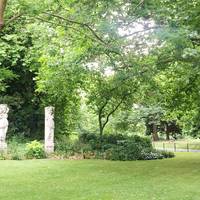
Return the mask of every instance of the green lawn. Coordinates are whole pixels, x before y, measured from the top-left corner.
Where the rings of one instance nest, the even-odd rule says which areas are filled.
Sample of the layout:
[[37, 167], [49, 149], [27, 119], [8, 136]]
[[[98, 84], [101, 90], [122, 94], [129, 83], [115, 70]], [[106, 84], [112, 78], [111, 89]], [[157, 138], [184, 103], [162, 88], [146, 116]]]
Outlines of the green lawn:
[[200, 200], [200, 153], [177, 153], [177, 157], [172, 159], [148, 161], [116, 162], [109, 161], [93, 160], [66, 161], [60, 160], [39, 160], [17, 161], [0, 161], [0, 200], [63, 200], [67, 199], [72, 200]]

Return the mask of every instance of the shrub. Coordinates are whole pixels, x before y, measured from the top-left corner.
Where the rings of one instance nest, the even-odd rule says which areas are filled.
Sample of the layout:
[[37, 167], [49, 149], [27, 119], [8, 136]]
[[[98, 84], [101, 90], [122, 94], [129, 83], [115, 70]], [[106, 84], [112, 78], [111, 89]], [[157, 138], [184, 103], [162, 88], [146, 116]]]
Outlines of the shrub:
[[57, 140], [56, 138], [55, 145], [55, 150], [58, 152], [66, 152], [64, 153], [71, 151], [72, 151], [73, 147], [73, 144], [69, 137], [70, 136], [68, 136], [62, 135], [64, 136], [60, 136]]
[[142, 147], [147, 148], [145, 147], [152, 148], [151, 140], [148, 138], [143, 138], [139, 136], [135, 135], [136, 136], [128, 136], [119, 134], [113, 135], [115, 134], [103, 135], [101, 139], [100, 136], [90, 133], [89, 134], [85, 133], [79, 136], [79, 140], [81, 143], [88, 144], [92, 147], [93, 150], [99, 150], [101, 149], [106, 150], [111, 148], [113, 144], [114, 145], [118, 145], [120, 142], [127, 141], [131, 141], [134, 143], [140, 144]]
[[162, 151], [156, 150], [151, 151], [153, 152], [147, 152], [149, 153], [143, 152], [142, 154], [143, 158], [141, 159], [146, 160], [160, 159], [167, 158], [171, 158], [175, 157], [175, 154], [172, 152]]
[[144, 160], [161, 159], [175, 156], [173, 153], [165, 152], [159, 152], [154, 150], [150, 139], [145, 137], [141, 137], [136, 135], [135, 136], [117, 135], [112, 134], [110, 135], [103, 135], [101, 139], [98, 135], [88, 133], [90, 134], [84, 133], [79, 136], [79, 140], [73, 143], [68, 139], [62, 140], [57, 143], [57, 152], [69, 157], [69, 156], [77, 154], [81, 154], [83, 158], [95, 158], [99, 159], [118, 160], [124, 161], [127, 160]]
[[0, 152], [0, 160], [6, 160], [7, 158], [5, 153], [4, 152]]
[[141, 160], [151, 160], [162, 159], [165, 157], [159, 152], [155, 152], [157, 151], [153, 152], [142, 152], [141, 156]]
[[[85, 146], [89, 146], [76, 140], [72, 139], [68, 136], [62, 135], [57, 138], [55, 142], [55, 154], [56, 154], [61, 157], [66, 158], [68, 158], [75, 155], [76, 153], [81, 154], [82, 154], [82, 150], [84, 147]], [[90, 149], [92, 148], [89, 145]]]
[[19, 153], [14, 153], [16, 154], [11, 154], [11, 160], [23, 160], [24, 158], [24, 156]]
[[25, 140], [21, 137], [12, 137], [8, 142], [8, 155], [7, 155], [9, 159], [14, 160], [21, 160], [25, 159], [25, 145], [26, 147]]
[[43, 144], [42, 144], [39, 142], [35, 140], [35, 141], [30, 142], [32, 143], [27, 143], [26, 148], [26, 157], [30, 159], [36, 158], [37, 159], [45, 158], [46, 156], [44, 150]]
[[[140, 160], [145, 158], [148, 157], [143, 155], [153, 151], [153, 149], [151, 141], [149, 138], [144, 138], [137, 136], [114, 135], [104, 135], [100, 141], [100, 137], [96, 135], [92, 134], [88, 134], [84, 133], [84, 134], [80, 136], [80, 140], [82, 143], [86, 143], [90, 145], [91, 147], [90, 151], [92, 150], [95, 152], [96, 158], [102, 158], [110, 160]], [[148, 159], [149, 159], [154, 156], [150, 155], [149, 154]]]
[[131, 137], [127, 140], [122, 141], [118, 141], [118, 144], [113, 146], [105, 151], [105, 159], [114, 160], [143, 160], [146, 154], [151, 152], [152, 150], [152, 146], [148, 139], [147, 141], [146, 138], [138, 138], [138, 136], [136, 137]]
[[163, 151], [159, 151], [160, 153], [161, 154], [162, 154], [164, 158], [171, 158], [175, 157], [175, 154], [172, 152]]

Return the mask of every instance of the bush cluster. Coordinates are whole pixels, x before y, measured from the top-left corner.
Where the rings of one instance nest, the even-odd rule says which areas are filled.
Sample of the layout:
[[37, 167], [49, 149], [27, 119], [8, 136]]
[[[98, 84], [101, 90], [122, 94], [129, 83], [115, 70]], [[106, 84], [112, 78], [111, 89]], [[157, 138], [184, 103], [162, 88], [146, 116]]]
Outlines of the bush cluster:
[[[174, 157], [174, 153], [162, 151], [157, 151], [153, 149], [152, 144], [150, 139], [137, 136], [111, 135], [104, 135], [101, 139], [98, 135], [90, 134], [81, 134], [77, 140], [71, 140], [69, 137], [65, 136], [56, 141], [56, 150], [55, 154], [51, 155], [60, 158], [69, 158], [78, 159], [83, 158], [88, 159], [95, 158], [99, 159], [116, 160], [126, 161], [127, 160], [148, 160], [168, 158]], [[0, 160], [11, 159], [11, 160], [34, 159], [41, 159], [46, 157], [44, 149], [44, 145], [38, 141], [34, 141], [27, 143], [27, 141], [22, 141], [17, 138], [13, 137], [8, 144], [8, 152], [0, 152]]]
[[37, 159], [41, 159], [46, 157], [44, 149], [43, 144], [42, 144], [39, 142], [35, 140], [29, 143], [27, 143], [26, 148], [26, 157], [29, 159], [33, 159], [33, 158]]
[[148, 153], [143, 152], [142, 155], [143, 160], [153, 160], [158, 159], [171, 158], [175, 157], [175, 154], [172, 152], [163, 151], [153, 150], [152, 152], [148, 152]]
[[112, 160], [119, 160], [123, 161], [128, 160], [144, 160], [161, 159], [166, 158], [173, 157], [172, 153], [156, 151], [153, 149], [151, 141], [149, 138], [137, 136], [137, 135], [133, 136], [119, 135], [105, 135], [101, 137], [97, 135], [93, 134], [87, 134], [85, 133], [80, 135], [78, 141], [73, 143], [68, 140], [57, 142], [56, 148], [58, 152], [64, 152], [66, 157], [70, 155], [78, 154], [82, 154], [84, 158], [94, 158]]
[[8, 142], [8, 146], [7, 151], [4, 151], [0, 152], [0, 160], [16, 160], [33, 159], [39, 159], [44, 158], [46, 157], [43, 144], [36, 140], [31, 142], [23, 138], [16, 136], [15, 136], [11, 138], [10, 139]]
[[134, 136], [130, 136], [118, 134], [114, 135], [115, 134], [103, 135], [101, 138], [99, 135], [91, 134], [83, 133], [85, 134], [81, 134], [79, 138], [79, 141], [84, 144], [89, 144], [93, 150], [97, 150], [101, 149], [105, 150], [109, 149], [115, 145], [119, 146], [125, 144], [127, 144], [127, 142], [131, 142], [133, 143], [140, 144], [140, 146], [144, 148], [148, 148], [153, 149], [152, 144], [150, 139], [145, 137], [141, 137], [136, 135]]

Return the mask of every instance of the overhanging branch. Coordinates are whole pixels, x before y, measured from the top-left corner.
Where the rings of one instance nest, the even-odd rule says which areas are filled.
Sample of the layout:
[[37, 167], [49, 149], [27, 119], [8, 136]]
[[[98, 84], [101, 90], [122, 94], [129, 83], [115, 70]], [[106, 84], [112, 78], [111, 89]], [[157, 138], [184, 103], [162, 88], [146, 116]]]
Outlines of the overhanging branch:
[[107, 44], [95, 31], [91, 26], [86, 23], [81, 22], [69, 19], [59, 15], [53, 13], [45, 12], [43, 13], [51, 16], [65, 21], [72, 24], [76, 24], [83, 27], [87, 28], [95, 37], [95, 38], [99, 40], [102, 44], [107, 45]]
[[143, 30], [132, 32], [134, 33], [127, 34], [120, 37], [121, 39], [124, 38], [130, 37], [138, 34], [143, 33], [148, 31], [158, 29], [162, 27], [159, 26], [153, 26], [155, 27], [150, 27]]
[[103, 126], [103, 130], [104, 129], [109, 120], [110, 116], [115, 113], [120, 106], [123, 102], [127, 95], [128, 94], [124, 95], [119, 103], [115, 106], [113, 110], [109, 113], [108, 114], [106, 118], [106, 121], [104, 122], [102, 128]]

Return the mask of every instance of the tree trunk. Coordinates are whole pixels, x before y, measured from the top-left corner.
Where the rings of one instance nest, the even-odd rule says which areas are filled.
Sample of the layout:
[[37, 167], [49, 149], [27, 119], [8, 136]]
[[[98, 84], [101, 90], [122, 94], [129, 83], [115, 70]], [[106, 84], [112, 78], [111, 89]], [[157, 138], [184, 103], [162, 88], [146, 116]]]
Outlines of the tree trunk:
[[99, 143], [100, 141], [100, 148], [103, 152], [103, 137], [104, 127], [102, 122], [102, 118], [100, 116], [99, 121], [99, 129], [100, 139]]
[[155, 124], [153, 124], [153, 130], [152, 135], [153, 141], [158, 141], [159, 139], [157, 131], [157, 125]]
[[7, 1], [8, 0], [0, 0], [0, 28], [1, 30], [4, 25], [4, 12], [6, 7]]
[[166, 140], [170, 140], [170, 134], [168, 126], [168, 125], [167, 121], [164, 125], [164, 129], [166, 136]]
[[99, 129], [100, 127], [100, 138], [102, 138], [103, 134], [103, 127], [100, 126]]
[[99, 113], [98, 119], [99, 123], [99, 127], [100, 141], [100, 146], [102, 143], [102, 139], [104, 127], [103, 126], [101, 113]]
[[167, 130], [166, 135], [166, 140], [170, 140], [170, 134]]

